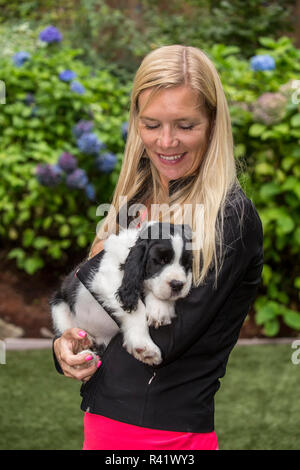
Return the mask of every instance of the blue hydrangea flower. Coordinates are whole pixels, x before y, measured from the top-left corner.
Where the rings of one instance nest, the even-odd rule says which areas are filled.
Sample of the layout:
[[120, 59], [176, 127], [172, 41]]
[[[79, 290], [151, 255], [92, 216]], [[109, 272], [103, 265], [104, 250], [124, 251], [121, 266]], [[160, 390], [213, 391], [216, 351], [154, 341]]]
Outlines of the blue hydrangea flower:
[[123, 124], [121, 128], [122, 135], [124, 142], [126, 142], [128, 134], [128, 128], [129, 124], [130, 123], [127, 122], [123, 123]]
[[95, 199], [96, 194], [95, 193], [95, 189], [93, 185], [91, 184], [87, 184], [87, 186], [85, 188], [85, 192], [89, 200], [94, 201]]
[[85, 170], [78, 168], [71, 173], [67, 175], [66, 182], [67, 186], [71, 188], [76, 188], [81, 189], [85, 187], [88, 183], [88, 178], [86, 174]]
[[255, 55], [257, 56], [253, 56], [250, 60], [252, 70], [257, 71], [275, 70], [275, 61], [272, 56], [266, 55]]
[[24, 51], [19, 51], [21, 52], [17, 52], [12, 58], [13, 62], [15, 66], [20, 67], [27, 61], [31, 58], [30, 54], [28, 52]]
[[60, 80], [67, 82], [72, 80], [76, 77], [76, 73], [71, 70], [63, 70], [59, 75]]
[[47, 27], [42, 31], [41, 32], [39, 36], [40, 40], [48, 43], [61, 42], [62, 38], [62, 35], [59, 30], [55, 27], [51, 25]]
[[35, 102], [35, 96], [31, 93], [27, 93], [25, 99], [23, 101], [25, 104], [29, 106], [34, 104]]
[[86, 90], [85, 89], [85, 88], [80, 82], [76, 81], [72, 81], [70, 85], [70, 89], [75, 92], [79, 94], [84, 94]]
[[36, 168], [36, 177], [40, 184], [51, 187], [55, 186], [61, 182], [62, 178], [62, 172], [61, 168], [57, 165], [43, 164], [39, 164]]
[[67, 152], [63, 152], [60, 156], [58, 162], [58, 166], [63, 170], [68, 173], [69, 173], [76, 169], [77, 167], [77, 161], [75, 157], [71, 154]]
[[98, 156], [96, 159], [96, 165], [99, 170], [105, 173], [109, 173], [112, 172], [116, 165], [117, 161], [117, 156], [111, 152], [107, 152]]
[[98, 136], [94, 133], [83, 133], [79, 139], [77, 141], [78, 148], [84, 153], [89, 154], [98, 154], [99, 151], [105, 147], [105, 145], [99, 140]]
[[72, 131], [75, 138], [78, 139], [85, 133], [91, 133], [91, 132], [93, 129], [93, 121], [81, 120], [73, 127]]

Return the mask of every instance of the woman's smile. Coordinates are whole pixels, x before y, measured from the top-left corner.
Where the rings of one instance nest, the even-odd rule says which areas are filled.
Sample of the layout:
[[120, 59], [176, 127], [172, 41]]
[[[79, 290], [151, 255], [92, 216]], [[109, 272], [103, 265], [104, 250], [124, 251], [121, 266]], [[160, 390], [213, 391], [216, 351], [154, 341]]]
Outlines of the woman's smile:
[[189, 86], [180, 86], [161, 90], [148, 102], [151, 89], [144, 90], [139, 97], [139, 107], [141, 111], [139, 118], [139, 132], [147, 154], [158, 171], [163, 185], [167, 187], [169, 181], [186, 176], [198, 169], [207, 146], [209, 129], [209, 120], [204, 108], [198, 100], [194, 91]]
[[170, 165], [178, 164], [184, 158], [187, 153], [188, 152], [185, 152], [181, 154], [166, 155], [160, 154], [158, 152], [158, 157], [161, 159], [163, 164]]

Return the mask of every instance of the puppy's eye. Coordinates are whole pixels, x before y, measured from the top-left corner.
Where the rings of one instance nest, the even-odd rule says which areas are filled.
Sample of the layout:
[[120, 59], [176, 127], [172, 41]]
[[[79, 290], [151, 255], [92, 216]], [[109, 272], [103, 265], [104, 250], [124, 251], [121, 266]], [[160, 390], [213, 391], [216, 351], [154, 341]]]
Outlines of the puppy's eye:
[[190, 252], [185, 252], [182, 257], [182, 264], [186, 267], [190, 267], [188, 266], [192, 265], [193, 260], [192, 257], [192, 253]]
[[154, 263], [157, 265], [163, 265], [168, 263], [168, 262], [167, 258], [157, 258], [159, 259], [154, 259]]

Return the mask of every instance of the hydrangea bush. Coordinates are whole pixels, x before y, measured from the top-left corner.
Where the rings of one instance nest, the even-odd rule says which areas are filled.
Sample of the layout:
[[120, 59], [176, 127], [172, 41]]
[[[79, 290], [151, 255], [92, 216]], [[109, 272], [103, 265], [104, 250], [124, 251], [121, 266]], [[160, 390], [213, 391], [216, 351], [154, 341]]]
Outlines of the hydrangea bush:
[[263, 327], [266, 335], [273, 336], [278, 335], [282, 322], [299, 333], [300, 327], [300, 275], [299, 271], [300, 235], [300, 82], [300, 51], [296, 49], [288, 38], [282, 38], [277, 42], [268, 38], [260, 38], [262, 48], [256, 51], [256, 55], [248, 61], [239, 59], [240, 49], [218, 45], [211, 50], [211, 55], [219, 70], [229, 100], [235, 143], [235, 152], [240, 170], [240, 179], [247, 194], [254, 202], [262, 219], [264, 234], [265, 264], [263, 271], [263, 285], [255, 304], [256, 322]]
[[63, 266], [67, 259], [68, 253], [87, 250], [94, 237], [97, 223], [96, 209], [99, 204], [110, 201], [120, 168], [124, 145], [122, 126], [126, 122], [129, 104], [129, 88], [123, 86], [106, 70], [92, 70], [76, 58], [82, 51], [69, 49], [63, 46], [63, 35], [52, 25], [37, 34], [37, 47], [29, 53], [21, 50], [11, 56], [0, 59], [1, 78], [6, 84], [6, 103], [0, 107], [0, 236], [10, 250], [9, 257], [16, 259], [18, 266], [31, 274], [51, 262]]
[[[130, 85], [122, 87], [107, 70], [91, 70], [76, 59], [80, 51], [65, 49], [59, 35], [52, 30], [40, 39], [46, 46], [29, 52], [21, 50], [1, 60], [1, 79], [5, 81], [7, 90], [7, 103], [0, 108], [0, 168], [1, 172], [0, 193], [0, 236], [11, 249], [10, 256], [16, 259], [18, 266], [32, 273], [52, 260], [63, 265], [69, 253], [80, 249], [85, 250], [95, 235], [97, 204], [109, 201], [118, 176], [128, 128], [127, 118]], [[300, 327], [299, 300], [300, 278], [299, 274], [300, 220], [300, 154], [299, 150], [300, 130], [300, 67], [299, 63], [300, 53], [287, 37], [276, 41], [269, 38], [260, 38], [261, 46], [249, 60], [243, 59], [239, 47], [217, 44], [206, 51], [217, 67], [229, 102], [235, 143], [235, 154], [240, 170], [239, 178], [247, 195], [254, 201], [263, 223], [265, 250], [265, 261], [262, 286], [255, 304], [257, 324], [263, 325], [265, 334], [271, 336], [277, 335], [282, 321], [299, 333]]]

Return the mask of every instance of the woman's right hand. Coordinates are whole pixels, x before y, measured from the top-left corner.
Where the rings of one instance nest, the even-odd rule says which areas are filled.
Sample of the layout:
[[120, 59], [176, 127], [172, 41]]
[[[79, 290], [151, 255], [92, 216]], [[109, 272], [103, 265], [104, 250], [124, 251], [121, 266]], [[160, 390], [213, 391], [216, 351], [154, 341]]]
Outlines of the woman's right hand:
[[83, 350], [88, 349], [91, 343], [86, 332], [78, 328], [72, 328], [65, 331], [62, 336], [54, 341], [54, 352], [57, 359], [65, 376], [70, 377], [85, 382], [89, 380], [101, 364], [100, 358], [96, 355], [96, 361], [91, 360], [91, 365], [88, 365], [89, 354], [76, 354]]

